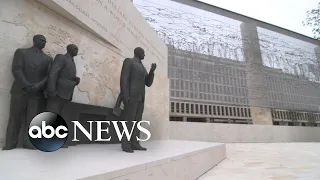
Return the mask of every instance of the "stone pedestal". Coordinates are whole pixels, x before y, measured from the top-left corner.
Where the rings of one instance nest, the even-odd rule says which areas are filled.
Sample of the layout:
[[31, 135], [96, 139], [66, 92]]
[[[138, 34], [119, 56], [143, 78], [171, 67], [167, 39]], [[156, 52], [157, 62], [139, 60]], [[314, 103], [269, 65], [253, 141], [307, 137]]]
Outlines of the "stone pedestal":
[[272, 116], [270, 108], [254, 107], [250, 107], [252, 119], [253, 124], [264, 125], [273, 125]]
[[288, 122], [282, 121], [281, 122], [280, 120], [279, 125], [284, 126], [288, 126]]
[[[21, 149], [17, 149], [10, 151], [0, 151], [0, 169], [1, 179], [6, 180], [12, 180], [17, 179], [22, 180], [26, 179], [39, 180], [71, 180], [75, 179], [88, 180], [123, 180], [127, 179], [134, 180], [192, 180], [197, 179], [209, 170], [217, 165], [226, 158], [226, 145], [219, 143], [200, 142], [188, 141], [161, 140], [157, 141], [142, 142], [142, 145], [150, 148], [145, 152], [136, 152], [133, 154], [125, 154], [121, 151], [117, 151], [119, 145], [82, 145], [60, 150], [49, 155], [39, 151], [24, 151]], [[21, 169], [25, 173], [17, 173], [15, 169]]]
[[187, 122], [187, 117], [184, 116], [183, 118], [182, 116], [183, 122]]
[[251, 107], [251, 112], [252, 116], [253, 124], [261, 124], [265, 125], [269, 124], [272, 125], [272, 119], [270, 107], [270, 103], [268, 99], [268, 94], [266, 85], [266, 81], [260, 47], [258, 34], [257, 32], [257, 28], [254, 24], [246, 23], [241, 23], [241, 33], [243, 41], [243, 45], [244, 55], [246, 63], [246, 69], [247, 83], [249, 103]]
[[293, 122], [293, 126], [302, 126], [302, 123], [300, 122]]

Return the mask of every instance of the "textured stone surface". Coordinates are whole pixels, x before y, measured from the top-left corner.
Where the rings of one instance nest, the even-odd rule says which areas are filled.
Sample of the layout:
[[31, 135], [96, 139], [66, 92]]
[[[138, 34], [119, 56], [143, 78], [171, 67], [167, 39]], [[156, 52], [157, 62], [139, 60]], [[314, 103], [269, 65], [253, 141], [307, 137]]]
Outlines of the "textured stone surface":
[[246, 65], [246, 70], [247, 82], [248, 94], [249, 102], [250, 106], [269, 107], [270, 103], [268, 99], [268, 94], [266, 84], [266, 80], [263, 63], [260, 47], [258, 33], [257, 28], [254, 24], [246, 23], [242, 23], [240, 27], [241, 31], [242, 38], [243, 44], [243, 48]]
[[[9, 99], [9, 90], [13, 81], [11, 73], [11, 65], [14, 51], [18, 48], [29, 47], [32, 45], [32, 37], [36, 34], [42, 34], [46, 36], [47, 40], [47, 46], [43, 51], [53, 57], [58, 53], [65, 53], [66, 44], [73, 43], [79, 46], [79, 54], [75, 59], [78, 72], [78, 76], [82, 79], [74, 94], [74, 102], [110, 107], [114, 106], [120, 87], [119, 80], [122, 63], [125, 57], [132, 57], [135, 46], [140, 46], [146, 49], [146, 57], [144, 63], [148, 71], [152, 62], [156, 62], [158, 66], [153, 86], [147, 89], [146, 104], [145, 111], [143, 119], [151, 121], [151, 125], [150, 130], [154, 139], [168, 138], [169, 96], [169, 88], [167, 74], [167, 51], [166, 47], [136, 9], [134, 7], [132, 3], [126, 0], [112, 1], [98, 1], [94, 0], [88, 1], [45, 1], [48, 2], [67, 3], [68, 2], [79, 3], [74, 6], [71, 5], [63, 7], [69, 9], [73, 13], [79, 12], [76, 7], [88, 7], [93, 18], [95, 18], [95, 24], [85, 25], [89, 22], [84, 17], [79, 15], [80, 20], [70, 18], [73, 22], [58, 13], [64, 14], [61, 7], [57, 6], [50, 6], [50, 9], [34, 0], [2, 0], [0, 3], [1, 8], [0, 15], [0, 54], [1, 58], [0, 75], [0, 96], [1, 102], [0, 115], [0, 146], [2, 146], [8, 119]], [[119, 30], [119, 14], [123, 13], [131, 23], [125, 24], [125, 31]], [[113, 36], [104, 34], [101, 30], [97, 29], [102, 24], [111, 32], [119, 32]], [[113, 39], [123, 40], [129, 46], [123, 47]], [[119, 9], [116, 13], [113, 8]], [[78, 21], [85, 20], [82, 24]], [[133, 34], [130, 33], [128, 29], [132, 30]], [[108, 7], [108, 12], [104, 7]], [[115, 13], [111, 16], [111, 11]], [[157, 47], [156, 51], [153, 47]]]
[[254, 107], [250, 107], [252, 120], [253, 124], [258, 125], [273, 125], [272, 115], [271, 114], [271, 110], [270, 108]]
[[182, 140], [205, 141], [210, 142], [233, 143], [264, 143], [287, 142], [320, 142], [320, 132], [318, 127], [300, 127], [284, 126], [262, 125], [249, 125], [227, 124], [208, 123], [178, 122], [170, 122], [170, 139]]
[[266, 125], [272, 125], [272, 119], [270, 107], [270, 103], [268, 95], [267, 83], [266, 78], [265, 71], [262, 58], [258, 35], [257, 28], [254, 24], [246, 23], [242, 23], [240, 27], [243, 40], [243, 47], [246, 65], [246, 69], [247, 83], [248, 92], [249, 106], [251, 106], [251, 111], [253, 124]]
[[[153, 30], [133, 4], [125, 0], [114, 1], [108, 0], [36, 0], [59, 13], [77, 24], [83, 28], [95, 34], [119, 49], [124, 56], [132, 56], [132, 50], [137, 46], [142, 46], [146, 52], [146, 57], [158, 62], [158, 63], [162, 68], [168, 62], [163, 62], [163, 59], [167, 59], [167, 53], [166, 55], [167, 47]], [[163, 69], [161, 70], [165, 72], [167, 70]]]
[[319, 169], [320, 163], [320, 143], [289, 143], [287, 144], [227, 144], [227, 157], [224, 161], [197, 180], [316, 180], [320, 179], [320, 173]]
[[[151, 141], [142, 143], [143, 146], [148, 147], [148, 151], [144, 152], [138, 151], [132, 154], [123, 153], [118, 145], [82, 145], [60, 150], [49, 155], [39, 151], [33, 151], [21, 149], [17, 149], [10, 151], [0, 151], [0, 170], [1, 178], [7, 180], [30, 179], [35, 180], [39, 179], [54, 180], [70, 180], [74, 179], [93, 180], [148, 180], [152, 179], [157, 180], [193, 180], [199, 177], [223, 160], [226, 156], [226, 152], [225, 145], [217, 143], [195, 142], [183, 141], [163, 140], [165, 141]], [[16, 169], [19, 169], [19, 173], [16, 173]]]

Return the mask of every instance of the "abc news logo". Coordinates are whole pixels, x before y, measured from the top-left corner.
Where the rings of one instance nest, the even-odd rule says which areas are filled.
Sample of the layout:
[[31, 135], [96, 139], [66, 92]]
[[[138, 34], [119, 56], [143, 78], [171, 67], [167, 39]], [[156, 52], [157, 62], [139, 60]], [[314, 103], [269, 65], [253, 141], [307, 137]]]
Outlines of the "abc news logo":
[[[35, 117], [30, 124], [28, 133], [30, 141], [35, 148], [44, 152], [51, 152], [56, 151], [62, 147], [67, 141], [69, 136], [69, 131], [68, 126], [66, 122], [60, 115], [50, 112], [43, 112]], [[111, 141], [112, 136], [107, 139], [102, 139], [102, 132], [109, 133], [109, 128], [112, 124], [117, 134], [118, 141], [120, 141], [124, 138], [131, 139], [133, 128], [128, 129], [127, 122], [125, 121], [87, 121], [90, 125], [90, 130], [85, 129], [82, 124], [78, 121], [71, 121], [73, 124], [73, 132], [74, 132], [72, 141], [79, 141], [77, 138], [77, 131], [79, 130], [92, 142], [93, 137], [92, 128], [95, 124], [97, 128], [97, 136], [96, 142], [102, 142]], [[151, 135], [150, 131], [141, 126], [142, 123], [146, 123], [150, 126], [150, 121], [141, 121], [139, 122], [133, 121], [133, 127], [137, 126], [137, 129], [147, 135], [147, 139], [141, 139], [138, 137], [133, 137], [140, 141], [146, 141], [150, 139]], [[106, 124], [109, 125], [108, 128], [103, 129], [101, 124]], [[120, 122], [123, 129], [121, 132], [118, 122]]]

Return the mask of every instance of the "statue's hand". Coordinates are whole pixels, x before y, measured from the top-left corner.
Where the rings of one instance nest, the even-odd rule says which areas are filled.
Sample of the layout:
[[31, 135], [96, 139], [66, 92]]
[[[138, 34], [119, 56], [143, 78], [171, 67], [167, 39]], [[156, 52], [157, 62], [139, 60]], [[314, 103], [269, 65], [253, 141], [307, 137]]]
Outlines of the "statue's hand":
[[123, 97], [123, 102], [125, 106], [129, 103], [130, 99], [129, 97]]
[[37, 92], [40, 91], [40, 90], [42, 86], [41, 84], [37, 84], [35, 85], [31, 88], [32, 93], [33, 92]]
[[34, 85], [31, 85], [24, 88], [24, 89], [29, 92], [33, 92], [34, 90]]
[[43, 90], [45, 83], [45, 81], [42, 81], [38, 83], [33, 86], [32, 86], [31, 90], [34, 92], [39, 92], [37, 91]]
[[81, 78], [77, 77], [75, 79], [76, 84], [78, 85], [80, 83], [80, 79]]
[[156, 63], [152, 63], [150, 70], [150, 72], [154, 72], [155, 71], [157, 66]]
[[34, 85], [28, 86], [24, 89], [27, 89], [25, 90], [31, 93], [35, 93], [39, 91], [41, 87], [41, 85], [39, 83]]

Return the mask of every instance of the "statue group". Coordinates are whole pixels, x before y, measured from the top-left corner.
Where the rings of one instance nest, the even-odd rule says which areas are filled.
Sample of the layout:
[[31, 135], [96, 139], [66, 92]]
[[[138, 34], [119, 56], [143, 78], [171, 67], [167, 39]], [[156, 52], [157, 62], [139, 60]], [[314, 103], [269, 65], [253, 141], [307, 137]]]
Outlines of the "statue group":
[[[74, 89], [80, 82], [80, 78], [76, 76], [77, 72], [74, 58], [78, 53], [78, 47], [73, 44], [67, 45], [65, 54], [59, 54], [55, 56], [54, 60], [41, 50], [45, 48], [47, 41], [43, 35], [35, 35], [33, 38], [33, 46], [26, 49], [17, 49], [14, 54], [12, 65], [12, 73], [14, 77], [14, 81], [10, 92], [11, 96], [9, 119], [6, 134], [6, 141], [3, 150], [9, 150], [17, 148], [21, 136], [23, 148], [30, 149], [35, 149], [30, 142], [28, 134], [28, 127], [33, 118], [42, 112], [53, 112], [60, 115], [66, 104], [72, 101]], [[137, 139], [140, 135], [140, 131], [134, 125], [133, 121], [141, 121], [144, 108], [145, 94], [145, 86], [150, 87], [153, 82], [156, 63], [152, 64], [148, 73], [142, 62], [145, 56], [145, 52], [142, 48], [138, 47], [134, 49], [134, 57], [125, 59], [122, 67], [120, 81], [120, 93], [116, 104], [113, 111], [119, 116], [119, 110], [121, 102], [124, 104], [123, 119], [128, 122], [127, 127], [130, 129], [134, 128], [133, 133], [130, 139], [123, 138], [121, 142], [121, 147], [123, 151], [131, 153], [135, 150], [148, 150], [142, 147]]]

